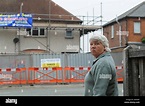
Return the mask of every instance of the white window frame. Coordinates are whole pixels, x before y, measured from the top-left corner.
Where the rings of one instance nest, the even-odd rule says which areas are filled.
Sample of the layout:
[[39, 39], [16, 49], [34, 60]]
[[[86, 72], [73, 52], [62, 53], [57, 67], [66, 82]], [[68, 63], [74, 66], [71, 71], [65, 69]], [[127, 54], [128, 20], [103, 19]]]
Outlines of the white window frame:
[[111, 38], [114, 38], [114, 25], [112, 25], [111, 28]]
[[134, 33], [141, 33], [141, 23], [139, 22], [134, 22]]
[[[33, 27], [35, 28], [27, 29], [26, 30], [28, 35], [26, 36], [39, 37], [46, 37], [46, 28], [38, 27]], [[34, 31], [37, 31], [39, 31], [35, 33], [37, 34], [34, 34]], [[43, 31], [41, 34], [42, 29]], [[42, 33], [43, 33], [43, 34], [42, 35]]]
[[68, 39], [73, 39], [74, 38], [73, 33], [74, 32], [70, 29], [66, 29], [66, 33], [65, 38]]

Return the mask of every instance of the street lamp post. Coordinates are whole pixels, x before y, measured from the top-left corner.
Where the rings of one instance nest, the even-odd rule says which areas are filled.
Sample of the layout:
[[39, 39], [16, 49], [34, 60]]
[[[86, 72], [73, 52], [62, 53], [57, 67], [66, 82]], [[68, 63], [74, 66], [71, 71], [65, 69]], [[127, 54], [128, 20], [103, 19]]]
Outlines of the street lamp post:
[[48, 39], [47, 45], [48, 50], [49, 48], [49, 54], [50, 52], [50, 34], [51, 36], [50, 32], [51, 22], [51, 0], [49, 2], [49, 26], [48, 30], [49, 29], [48, 34], [47, 41]]
[[[19, 31], [18, 40], [19, 38], [18, 47], [18, 53], [20, 53], [20, 29], [19, 27]], [[21, 3], [20, 8], [20, 17], [22, 15], [22, 11], [23, 3]]]

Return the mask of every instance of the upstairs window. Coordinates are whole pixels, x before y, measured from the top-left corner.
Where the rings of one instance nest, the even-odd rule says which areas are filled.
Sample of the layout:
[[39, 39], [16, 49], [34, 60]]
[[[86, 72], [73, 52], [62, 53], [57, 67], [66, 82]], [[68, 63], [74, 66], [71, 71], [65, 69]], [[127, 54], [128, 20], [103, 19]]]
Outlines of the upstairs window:
[[32, 30], [32, 36], [39, 36], [39, 29], [36, 28]]
[[30, 29], [26, 29], [28, 35], [36, 37], [45, 37], [46, 35], [46, 29], [44, 28], [34, 28]]
[[73, 37], [72, 30], [70, 29], [66, 29], [66, 33], [65, 38], [68, 39], [72, 39]]
[[134, 33], [138, 33], [137, 34], [141, 33], [140, 27], [141, 29], [140, 24], [140, 22], [134, 22]]

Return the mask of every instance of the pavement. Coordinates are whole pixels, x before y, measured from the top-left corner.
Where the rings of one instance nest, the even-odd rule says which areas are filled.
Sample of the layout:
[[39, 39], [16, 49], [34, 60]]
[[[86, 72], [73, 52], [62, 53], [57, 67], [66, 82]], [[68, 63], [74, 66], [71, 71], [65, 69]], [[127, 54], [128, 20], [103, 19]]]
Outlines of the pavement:
[[[0, 96], [84, 96], [84, 86], [81, 82], [81, 84], [51, 84], [35, 85], [22, 85], [6, 86], [6, 85], [4, 86], [0, 85]], [[119, 96], [123, 96], [123, 83], [120, 83], [118, 84], [119, 88]]]

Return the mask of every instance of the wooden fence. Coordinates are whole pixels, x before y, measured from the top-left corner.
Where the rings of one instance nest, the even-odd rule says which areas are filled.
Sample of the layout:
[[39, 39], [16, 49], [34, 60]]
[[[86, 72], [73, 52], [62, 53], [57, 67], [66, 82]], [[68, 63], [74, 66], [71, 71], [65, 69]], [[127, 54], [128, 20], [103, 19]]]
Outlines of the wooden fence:
[[124, 96], [145, 96], [145, 46], [130, 45], [129, 47], [128, 45], [128, 47], [124, 49], [123, 55], [124, 67], [123, 65], [124, 69], [123, 88], [124, 92]]

